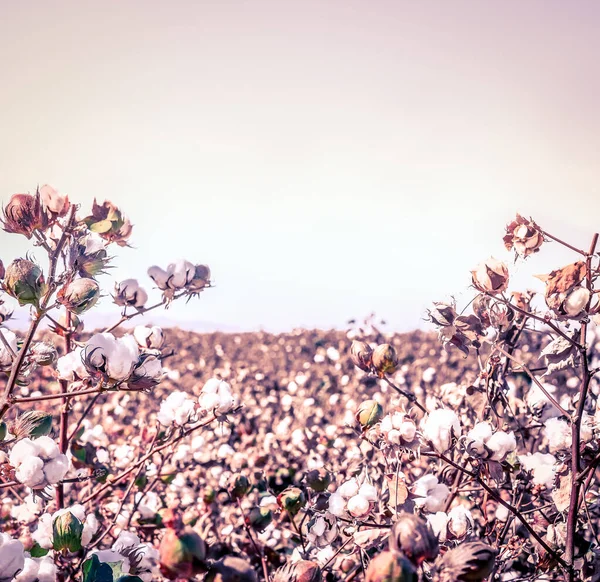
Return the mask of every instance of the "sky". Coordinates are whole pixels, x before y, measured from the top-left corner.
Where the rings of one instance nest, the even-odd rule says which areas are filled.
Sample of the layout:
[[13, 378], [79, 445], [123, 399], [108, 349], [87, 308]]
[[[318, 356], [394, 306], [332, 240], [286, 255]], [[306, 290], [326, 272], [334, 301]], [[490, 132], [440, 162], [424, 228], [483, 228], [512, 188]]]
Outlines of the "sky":
[[[186, 306], [173, 306], [167, 315], [173, 323], [198, 322], [225, 329], [282, 331], [296, 327], [343, 327], [346, 320], [375, 312], [395, 329], [406, 330], [423, 325], [423, 312], [433, 300], [468, 297], [471, 268], [490, 255], [511, 261], [501, 242], [505, 226], [518, 210], [579, 247], [587, 247], [592, 233], [600, 228], [600, 70], [599, 4], [593, 1], [531, 0], [399, 0], [105, 1], [0, 2], [0, 201], [47, 182], [80, 204], [85, 215], [94, 199], [114, 201], [133, 221], [132, 249], [119, 249], [111, 275], [103, 280], [109, 291], [114, 280], [134, 277], [150, 289], [146, 269], [182, 258], [211, 265], [215, 287]], [[553, 243], [524, 265], [515, 266], [515, 285], [534, 286], [529, 277], [575, 260]], [[6, 263], [27, 251], [27, 240], [0, 233], [0, 257]], [[107, 297], [98, 308], [103, 313], [114, 309]]]

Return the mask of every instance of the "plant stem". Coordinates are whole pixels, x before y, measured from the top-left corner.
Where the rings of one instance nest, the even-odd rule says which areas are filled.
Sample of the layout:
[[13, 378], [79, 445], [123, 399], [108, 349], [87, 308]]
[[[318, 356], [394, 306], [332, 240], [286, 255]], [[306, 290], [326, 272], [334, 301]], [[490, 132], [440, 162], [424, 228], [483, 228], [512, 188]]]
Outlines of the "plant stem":
[[[582, 367], [580, 388], [576, 411], [572, 423], [571, 470], [572, 487], [567, 520], [567, 529], [565, 553], [565, 561], [569, 565], [568, 580], [572, 582], [575, 578], [574, 564], [575, 548], [575, 536], [578, 522], [579, 500], [582, 482], [581, 475], [580, 438], [581, 425], [590, 382], [592, 377], [590, 373], [586, 346], [587, 320], [581, 323], [580, 338]], [[591, 273], [591, 262], [597, 243], [599, 234], [595, 233], [592, 240], [586, 262], [586, 285], [591, 294], [587, 306], [588, 310], [592, 297], [591, 291], [593, 284]]]

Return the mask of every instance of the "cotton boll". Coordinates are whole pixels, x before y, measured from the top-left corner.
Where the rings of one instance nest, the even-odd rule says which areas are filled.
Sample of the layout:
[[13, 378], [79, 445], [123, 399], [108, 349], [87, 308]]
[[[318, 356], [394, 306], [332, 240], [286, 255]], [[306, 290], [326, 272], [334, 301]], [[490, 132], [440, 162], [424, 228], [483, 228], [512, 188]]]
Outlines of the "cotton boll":
[[480, 455], [484, 455], [485, 449], [484, 445], [492, 436], [493, 432], [491, 424], [485, 421], [476, 424], [473, 429], [470, 430], [467, 435], [467, 440], [470, 448]]
[[474, 526], [474, 521], [470, 511], [465, 507], [460, 505], [453, 508], [448, 514], [448, 529], [455, 537], [460, 538], [466, 535]]
[[427, 521], [430, 526], [440, 542], [445, 542], [447, 537], [447, 533], [448, 515], [442, 511], [437, 512], [427, 516]]
[[432, 443], [434, 448], [437, 452], [444, 453], [449, 449], [453, 438], [461, 435], [461, 429], [459, 419], [454, 411], [447, 409], [437, 409], [433, 411], [423, 420], [422, 427], [423, 436]]
[[502, 431], [498, 431], [492, 435], [486, 443], [487, 448], [493, 452], [491, 459], [497, 461], [501, 461], [505, 459], [508, 454], [516, 450], [516, 440], [513, 432], [507, 433]]
[[537, 485], [544, 485], [548, 488], [552, 488], [554, 483], [554, 467], [557, 459], [551, 454], [546, 454], [538, 452], [533, 454], [529, 453], [518, 457], [520, 462], [524, 469], [533, 473], [533, 483]]
[[35, 445], [38, 450], [38, 456], [45, 460], [49, 460], [55, 458], [60, 452], [57, 443], [51, 438], [47, 436], [42, 436], [34, 440]]
[[43, 469], [46, 479], [49, 484], [55, 484], [61, 481], [67, 473], [69, 469], [69, 461], [66, 455], [60, 454], [45, 464]]
[[378, 492], [376, 488], [372, 485], [367, 483], [363, 483], [359, 488], [358, 495], [360, 495], [369, 501], [373, 502], [378, 500]]
[[31, 488], [35, 488], [45, 484], [44, 465], [43, 460], [38, 457], [32, 456], [22, 462], [15, 471], [15, 476], [18, 481]]
[[550, 418], [545, 421], [544, 430], [544, 434], [548, 442], [550, 452], [554, 453], [561, 450], [569, 449], [571, 445], [572, 439], [571, 428], [566, 421], [558, 418]]
[[343, 497], [343, 498], [348, 499], [358, 494], [359, 489], [359, 485], [356, 479], [350, 479], [342, 484], [338, 489], [337, 493]]
[[0, 533], [0, 574], [10, 580], [18, 572], [23, 569], [25, 562], [24, 546], [19, 540], [11, 538], [8, 534]]
[[346, 501], [342, 495], [337, 492], [332, 494], [329, 498], [328, 503], [329, 512], [336, 516], [341, 516], [344, 514], [346, 506]]
[[29, 457], [37, 457], [38, 449], [34, 442], [28, 438], [24, 438], [16, 443], [12, 448], [9, 457], [10, 464], [14, 467], [16, 467]]
[[363, 496], [359, 494], [350, 498], [347, 503], [347, 508], [349, 513], [354, 517], [360, 518], [365, 516], [369, 513], [371, 508], [371, 502]]
[[415, 497], [415, 505], [433, 513], [443, 510], [446, 500], [450, 493], [450, 491], [446, 485], [438, 482], [437, 476], [428, 474], [422, 477], [413, 484], [413, 493]]

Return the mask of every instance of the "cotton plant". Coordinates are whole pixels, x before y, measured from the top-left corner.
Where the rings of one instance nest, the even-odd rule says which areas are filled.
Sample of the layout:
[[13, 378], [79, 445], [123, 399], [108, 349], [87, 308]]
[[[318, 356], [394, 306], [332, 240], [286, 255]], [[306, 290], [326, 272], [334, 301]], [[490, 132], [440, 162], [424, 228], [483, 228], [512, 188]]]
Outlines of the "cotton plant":
[[[124, 529], [135, 502], [157, 494], [140, 484], [138, 494], [116, 506], [116, 514], [104, 513], [130, 474], [146, 463], [142, 451], [162, 467], [173, 447], [220, 416], [233, 411], [224, 388], [218, 389], [211, 416], [187, 418], [186, 433], [174, 431], [164, 435], [162, 426], [153, 414], [135, 421], [140, 436], [116, 442], [111, 428], [137, 406], [130, 399], [140, 392], [151, 398], [153, 390], [164, 380], [165, 336], [161, 328], [151, 325], [137, 325], [131, 333], [122, 333], [121, 326], [135, 317], [143, 316], [178, 299], [192, 299], [211, 286], [209, 267], [181, 260], [163, 269], [150, 266], [150, 287], [132, 277], [115, 282], [112, 291], [103, 291], [100, 276], [108, 274], [113, 266], [116, 247], [128, 247], [134, 229], [128, 216], [111, 201], [94, 201], [90, 213], [83, 213], [70, 197], [45, 184], [32, 193], [13, 195], [3, 206], [0, 221], [5, 232], [28, 239], [36, 251], [4, 262], [8, 257], [0, 256], [0, 373], [7, 378], [0, 397], [0, 476], [8, 494], [21, 488], [21, 501], [5, 506], [16, 523], [27, 524], [38, 547], [51, 551], [43, 557], [13, 551], [20, 542], [2, 538], [18, 563], [19, 581], [79, 579], [91, 543], [97, 551], [120, 551], [129, 562], [129, 571], [145, 580], [158, 574], [156, 555], [140, 539], [120, 549], [106, 545], [108, 532]], [[83, 336], [83, 321], [103, 297], [110, 297], [120, 312], [114, 325]], [[155, 407], [163, 421], [171, 425], [184, 419], [173, 396], [161, 410], [160, 402]], [[18, 309], [30, 323], [25, 333], [4, 326]], [[101, 424], [91, 424], [89, 419], [99, 406], [111, 411], [103, 415]], [[153, 303], [150, 299], [153, 284], [158, 288], [159, 300]], [[154, 564], [140, 567], [142, 553]], [[0, 568], [0, 580], [9, 570], [8, 562]], [[48, 267], [37, 259], [48, 254]], [[108, 495], [109, 499], [97, 506], [92, 503]], [[193, 408], [200, 408], [197, 399], [192, 398]]]

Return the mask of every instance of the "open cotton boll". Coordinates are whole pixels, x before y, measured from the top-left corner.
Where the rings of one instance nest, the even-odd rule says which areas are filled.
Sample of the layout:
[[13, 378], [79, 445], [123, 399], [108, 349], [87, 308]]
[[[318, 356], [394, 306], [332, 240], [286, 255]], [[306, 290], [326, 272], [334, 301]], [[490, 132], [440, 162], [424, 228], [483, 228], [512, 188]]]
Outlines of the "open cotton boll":
[[12, 448], [9, 455], [10, 464], [15, 468], [28, 458], [38, 456], [38, 449], [34, 441], [28, 438], [24, 438], [17, 442]]
[[346, 501], [342, 495], [337, 492], [332, 494], [329, 498], [328, 503], [329, 512], [334, 515], [339, 517], [343, 515], [346, 507]]
[[371, 502], [360, 494], [357, 494], [349, 499], [347, 503], [347, 509], [350, 514], [354, 517], [360, 518], [366, 516], [370, 512], [371, 506]]
[[423, 436], [432, 443], [435, 450], [440, 453], [446, 452], [449, 448], [452, 442], [453, 437], [458, 437], [461, 433], [460, 423], [458, 417], [454, 411], [447, 409], [435, 409], [422, 421], [421, 425]]
[[43, 470], [44, 466], [44, 461], [38, 457], [33, 456], [26, 459], [21, 463], [18, 466], [15, 471], [15, 478], [21, 483], [31, 488], [36, 488], [45, 485], [45, 475]]
[[448, 515], [442, 511], [437, 512], [427, 516], [427, 521], [431, 528], [434, 533], [437, 537], [440, 542], [445, 542], [447, 537], [447, 533]]
[[461, 505], [458, 505], [451, 510], [448, 514], [448, 530], [456, 537], [460, 538], [466, 535], [474, 526], [474, 521], [471, 512], [465, 507]]
[[502, 431], [498, 431], [489, 438], [486, 443], [487, 448], [493, 452], [491, 459], [497, 461], [501, 461], [505, 459], [507, 455], [515, 450], [517, 445], [515, 436], [513, 432], [507, 433]]
[[0, 333], [3, 337], [6, 343], [10, 348], [10, 350], [6, 348], [5, 343], [0, 340], [0, 368], [6, 368], [11, 366], [13, 354], [18, 352], [18, 344], [16, 335], [10, 330], [4, 327], [0, 328]]
[[548, 442], [549, 449], [552, 453], [570, 448], [572, 441], [571, 427], [567, 421], [557, 418], [548, 418], [544, 424], [544, 434]]
[[339, 488], [335, 491], [344, 498], [347, 499], [356, 495], [359, 491], [359, 485], [356, 479], [353, 478], [343, 483]]
[[83, 348], [79, 347], [57, 359], [56, 367], [59, 379], [70, 381], [74, 381], [77, 379], [75, 378], [84, 379], [90, 376], [84, 364], [83, 357]]
[[491, 424], [486, 421], [478, 423], [468, 433], [466, 438], [470, 446], [477, 454], [482, 455], [484, 454], [485, 450], [484, 444], [492, 437], [493, 431]]
[[52, 557], [46, 556], [39, 558], [32, 558], [26, 553], [24, 568], [14, 580], [14, 582], [56, 582], [57, 573], [57, 569]]
[[4, 577], [1, 579], [11, 580], [17, 573], [23, 569], [25, 562], [24, 545], [17, 539], [11, 538], [8, 534], [0, 533], [0, 576]]
[[555, 476], [554, 471], [556, 459], [552, 454], [537, 452], [533, 454], [529, 453], [518, 456], [520, 464], [528, 471], [531, 471], [533, 475], [533, 483], [537, 485], [544, 485], [548, 488], [552, 488], [554, 483]]
[[413, 484], [413, 491], [415, 505], [433, 513], [443, 510], [446, 500], [450, 493], [449, 489], [444, 483], [439, 483], [436, 476], [428, 474], [422, 477]]
[[367, 483], [363, 483], [359, 488], [358, 495], [359, 495], [372, 502], [377, 501], [378, 497], [378, 493], [376, 487], [372, 485]]
[[181, 426], [188, 422], [193, 414], [195, 407], [195, 401], [187, 393], [180, 391], [174, 391], [166, 399], [162, 401], [157, 418], [162, 425], [167, 426], [174, 424]]

